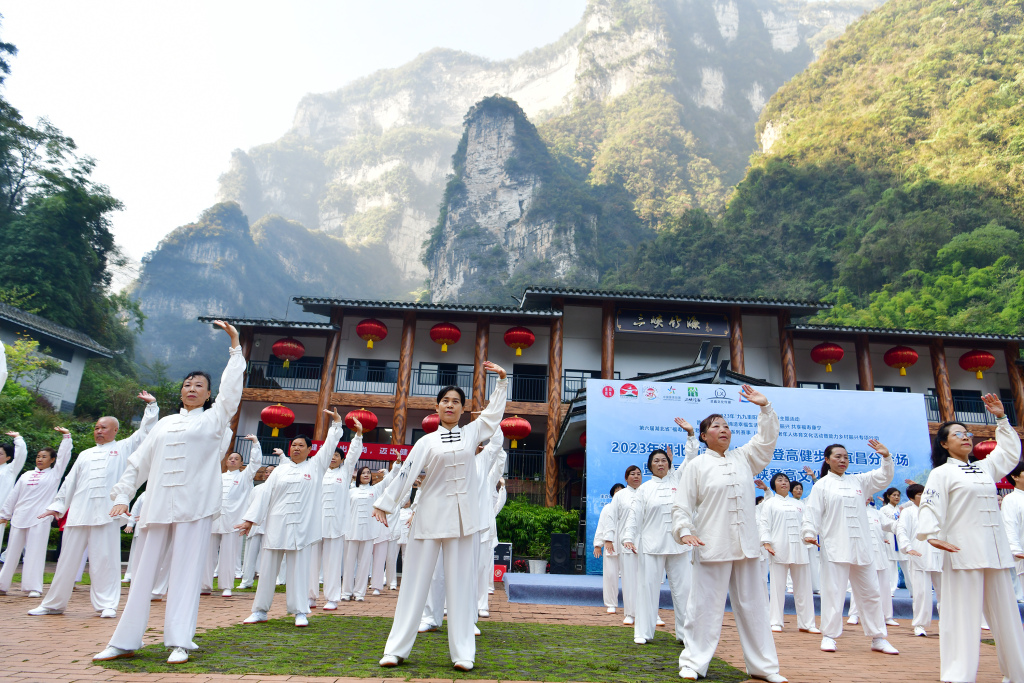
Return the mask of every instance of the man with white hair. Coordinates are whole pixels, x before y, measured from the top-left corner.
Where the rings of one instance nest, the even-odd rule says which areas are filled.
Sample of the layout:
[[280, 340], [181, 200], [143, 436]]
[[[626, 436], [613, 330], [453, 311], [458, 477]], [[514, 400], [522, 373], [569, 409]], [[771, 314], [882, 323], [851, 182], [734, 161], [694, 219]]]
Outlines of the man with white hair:
[[154, 396], [143, 390], [138, 397], [147, 403], [139, 429], [127, 439], [115, 440], [119, 427], [119, 421], [113, 416], [100, 417], [94, 425], [95, 446], [82, 452], [51, 503], [40, 517], [51, 516], [57, 520], [67, 511], [61, 552], [52, 582], [43, 603], [27, 613], [34, 616], [63, 614], [72, 593], [79, 565], [85, 551], [89, 548], [90, 578], [90, 595], [93, 607], [104, 618], [114, 618], [120, 599], [120, 528], [125, 520], [109, 517], [109, 494], [124, 472], [129, 456], [141, 445], [159, 417], [159, 409]]

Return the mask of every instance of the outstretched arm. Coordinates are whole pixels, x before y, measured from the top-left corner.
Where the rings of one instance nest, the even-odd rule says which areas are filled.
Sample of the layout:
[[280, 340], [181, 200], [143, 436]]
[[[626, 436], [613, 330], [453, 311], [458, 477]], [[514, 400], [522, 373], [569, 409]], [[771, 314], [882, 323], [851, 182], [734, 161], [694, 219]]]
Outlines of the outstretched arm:
[[770, 463], [774, 455], [774, 450], [779, 434], [779, 419], [767, 398], [760, 392], [748, 385], [743, 385], [740, 391], [740, 396], [761, 408], [758, 418], [758, 430], [748, 443], [736, 449], [737, 453], [747, 459], [752, 472], [756, 477]]

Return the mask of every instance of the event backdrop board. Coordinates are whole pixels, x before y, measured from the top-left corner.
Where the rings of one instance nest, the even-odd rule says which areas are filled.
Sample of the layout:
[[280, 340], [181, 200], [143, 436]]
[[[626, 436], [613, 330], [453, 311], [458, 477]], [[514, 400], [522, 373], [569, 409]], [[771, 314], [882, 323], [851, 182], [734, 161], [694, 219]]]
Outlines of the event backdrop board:
[[[643, 469], [645, 482], [652, 476], [646, 466], [649, 451], [670, 446], [675, 456], [673, 466], [679, 466], [687, 434], [673, 422], [675, 417], [683, 417], [696, 429], [703, 418], [712, 413], [724, 414], [732, 429], [732, 446], [743, 446], [756, 432], [759, 407], [740, 398], [738, 385], [727, 385], [587, 379], [586, 470], [587, 548], [591, 548], [601, 509], [610, 501], [609, 490], [617, 482], [624, 483], [625, 468], [634, 463]], [[818, 472], [826, 445], [842, 443], [850, 453], [850, 473], [862, 472], [879, 467], [879, 457], [866, 443], [873, 437], [885, 444], [893, 455], [895, 468], [894, 486], [905, 490], [905, 478], [924, 483], [930, 468], [930, 442], [924, 398], [922, 394], [758, 387], [770, 400], [780, 419], [780, 433], [773, 460], [758, 477], [767, 482], [775, 472], [784, 471], [792, 480], [804, 483], [804, 500], [811, 494], [812, 479], [802, 470], [806, 465]], [[601, 574], [602, 561], [587, 553], [587, 572]]]

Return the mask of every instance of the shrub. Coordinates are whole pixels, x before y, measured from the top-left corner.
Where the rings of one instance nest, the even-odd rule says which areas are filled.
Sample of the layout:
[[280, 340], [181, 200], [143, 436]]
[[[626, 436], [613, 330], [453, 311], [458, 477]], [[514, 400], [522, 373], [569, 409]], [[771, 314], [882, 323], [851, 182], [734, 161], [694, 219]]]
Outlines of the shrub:
[[503, 542], [512, 542], [513, 554], [539, 556], [549, 560], [550, 548], [550, 534], [555, 533], [565, 533], [570, 535], [571, 543], [575, 543], [579, 524], [579, 512], [575, 510], [569, 511], [556, 507], [546, 507], [530, 503], [526, 496], [519, 496], [506, 504], [496, 519], [498, 538]]

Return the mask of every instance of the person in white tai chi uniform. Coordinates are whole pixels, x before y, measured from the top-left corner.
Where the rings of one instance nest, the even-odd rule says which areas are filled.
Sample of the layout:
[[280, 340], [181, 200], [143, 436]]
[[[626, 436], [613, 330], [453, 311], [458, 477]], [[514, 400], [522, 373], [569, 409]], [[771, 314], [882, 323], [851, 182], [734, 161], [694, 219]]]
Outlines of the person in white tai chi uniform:
[[[322, 538], [317, 566], [311, 568], [310, 578], [312, 583], [318, 583], [321, 566], [323, 577], [323, 589], [326, 601], [324, 610], [335, 611], [342, 592], [342, 575], [345, 539], [344, 535], [349, 507], [349, 494], [354, 466], [360, 454], [356, 453], [354, 457], [346, 457], [337, 447], [333, 454], [328, 471], [324, 474], [322, 486]], [[317, 598], [319, 591], [315, 587], [311, 591], [311, 598]], [[314, 589], [317, 595], [313, 596]]]
[[489, 618], [489, 588], [494, 572], [494, 547], [497, 542], [495, 499], [497, 484], [504, 470], [507, 454], [503, 447], [504, 436], [500, 429], [496, 431], [475, 461], [479, 482], [481, 487], [479, 509], [488, 521], [486, 527], [479, 532], [478, 583], [478, 617]]
[[[7, 435], [14, 438], [13, 444], [6, 444], [0, 447], [0, 506], [4, 502], [14, 487], [27, 459], [27, 446], [23, 438], [16, 432], [7, 432]], [[7, 525], [0, 522], [0, 544], [1, 546]], [[0, 556], [0, 562], [4, 561], [4, 556]], [[0, 341], [0, 347], [4, 346]]]
[[[1015, 560], [1015, 572], [1018, 577], [1024, 577], [1024, 463], [1019, 463], [1006, 476], [1007, 480], [1014, 486], [1014, 490], [1004, 497], [1001, 504], [1001, 511], [1011, 549]], [[1019, 593], [1017, 602], [1021, 602]]]
[[634, 644], [645, 644], [653, 640], [657, 625], [663, 624], [659, 616], [660, 591], [663, 575], [667, 574], [673, 604], [675, 638], [682, 642], [685, 610], [691, 582], [692, 555], [690, 546], [677, 544], [672, 537], [672, 515], [673, 497], [679, 485], [680, 475], [697, 453], [698, 448], [693, 427], [680, 417], [675, 421], [688, 435], [686, 450], [677, 467], [672, 469], [672, 452], [657, 448], [649, 454], [647, 466], [653, 477], [638, 488], [629, 511], [622, 540], [625, 552], [636, 552], [639, 557], [638, 579], [636, 597], [636, 619], [634, 627]]
[[798, 631], [817, 634], [821, 632], [816, 627], [809, 566], [809, 557], [800, 535], [803, 513], [803, 504], [790, 496], [790, 478], [784, 473], [778, 472], [770, 479], [770, 488], [776, 494], [767, 498], [761, 505], [759, 524], [761, 545], [770, 554], [770, 589], [769, 604], [771, 631], [782, 632], [784, 624], [784, 608], [788, 573], [792, 578], [794, 602], [796, 610]]
[[962, 423], [947, 422], [940, 425], [933, 442], [932, 465], [919, 511], [917, 537], [944, 551], [941, 590], [943, 613], [957, 617], [940, 619], [940, 680], [950, 682], [973, 682], [976, 678], [979, 660], [981, 618], [984, 613], [995, 641], [999, 667], [1005, 680], [1017, 683], [1024, 681], [1024, 631], [1013, 590], [1011, 576], [1015, 563], [998, 505], [997, 482], [1019, 463], [1021, 452], [1021, 439], [1009, 424], [1001, 400], [993, 393], [981, 397], [987, 410], [997, 418], [995, 433], [996, 447], [985, 459], [973, 462], [967, 459], [973, 448], [972, 435]]
[[[603, 599], [608, 614], [614, 614], [618, 606], [619, 586], [619, 555], [614, 551], [615, 545], [615, 528], [611, 503], [616, 493], [625, 487], [620, 483], [615, 483], [609, 491], [610, 502], [602, 508], [595, 533], [593, 551], [595, 558], [601, 559], [603, 549], [602, 570]], [[606, 549], [609, 545], [611, 550]]]
[[[0, 571], [0, 595], [4, 595], [9, 590], [23, 550], [25, 551], [21, 587], [31, 599], [40, 597], [43, 586], [45, 555], [52, 518], [46, 511], [46, 506], [52, 501], [69, 462], [73, 447], [70, 431], [61, 427], [55, 427], [63, 436], [59, 449], [46, 447], [38, 451], [35, 462], [36, 468], [20, 477], [0, 508], [0, 526], [9, 521], [12, 525], [8, 545], [8, 560]], [[82, 556], [80, 551], [74, 562], [76, 572]]]
[[[323, 411], [334, 418], [320, 453], [310, 458], [312, 442], [307, 436], [298, 436], [291, 441], [288, 460], [283, 460], [263, 485], [267, 490], [253, 501], [237, 528], [245, 535], [259, 523], [265, 527], [259, 581], [253, 603], [252, 614], [242, 622], [249, 625], [265, 622], [275, 594], [275, 583], [269, 580], [277, 571], [283, 556], [287, 564], [286, 597], [288, 611], [295, 615], [295, 627], [308, 626], [310, 565], [310, 545], [321, 539], [322, 509], [322, 482], [336, 447], [345, 428], [340, 414], [336, 411]], [[362, 450], [362, 426], [356, 420], [356, 432], [351, 447]]]
[[748, 674], [773, 683], [784, 683], [788, 680], [779, 673], [778, 657], [769, 624], [768, 599], [761, 571], [759, 534], [756, 521], [753, 480], [772, 459], [779, 432], [779, 418], [764, 395], [749, 385], [743, 385], [739, 393], [741, 398], [760, 407], [757, 432], [745, 446], [731, 449], [731, 431], [725, 418], [718, 414], [709, 415], [700, 424], [700, 439], [709, 450], [694, 459], [685, 469], [675, 498], [672, 533], [677, 542], [696, 548], [700, 556], [694, 568], [683, 633], [685, 648], [679, 657], [680, 678], [693, 680], [705, 675], [720, 638], [727, 592], [730, 598]]
[[169, 580], [164, 625], [164, 644], [172, 650], [167, 663], [188, 662], [188, 650], [195, 649], [194, 637], [200, 597], [200, 584], [213, 521], [220, 513], [222, 493], [221, 463], [225, 447], [225, 435], [230, 435], [230, 422], [240, 404], [245, 366], [236, 328], [218, 319], [213, 325], [229, 334], [231, 347], [216, 401], [211, 401], [211, 377], [200, 370], [189, 373], [181, 384], [179, 413], [162, 418], [130, 459], [124, 473], [109, 495], [115, 501], [110, 516], [124, 515], [139, 486], [147, 483], [147, 498], [138, 527], [146, 536], [122, 615], [107, 648], [93, 658], [100, 661], [132, 656], [141, 645], [148, 623], [152, 590], [165, 555]]
[[[870, 500], [866, 502], [865, 511], [871, 532], [872, 545], [875, 552], [875, 559], [874, 568], [876, 572], [879, 589], [879, 596], [883, 617], [887, 626], [899, 626], [898, 622], [893, 618], [893, 605], [890, 587], [889, 573], [891, 566], [885, 547], [891, 544], [886, 539], [895, 531], [895, 523], [892, 517], [884, 515], [872, 506]], [[848, 624], [855, 625], [859, 623], [860, 609], [855, 595], [851, 593]]]
[[[363, 601], [367, 588], [367, 582], [371, 569], [374, 543], [380, 534], [388, 532], [386, 526], [374, 518], [373, 506], [400, 470], [402, 464], [400, 459], [396, 459], [391, 469], [384, 478], [376, 484], [371, 484], [373, 474], [368, 466], [360, 467], [356, 474], [356, 485], [348, 491], [349, 507], [347, 513], [344, 554], [344, 565], [341, 601]], [[350, 445], [349, 458], [353, 457]], [[360, 452], [355, 454], [357, 461]]]
[[923, 485], [914, 483], [907, 487], [906, 494], [912, 505], [902, 510], [897, 522], [896, 535], [900, 548], [907, 548], [907, 554], [911, 559], [913, 620], [914, 636], [927, 636], [927, 631], [931, 626], [933, 607], [932, 590], [934, 586], [937, 601], [941, 604], [941, 590], [942, 552], [928, 543], [916, 538], [919, 516], [919, 506], [924, 489]]
[[249, 463], [243, 467], [243, 457], [237, 452], [230, 453], [226, 461], [227, 471], [221, 474], [222, 488], [222, 505], [221, 514], [214, 522], [201, 590], [202, 594], [209, 594], [212, 590], [215, 567], [223, 597], [231, 597], [237, 561], [242, 540], [235, 527], [242, 521], [249, 495], [253, 488], [253, 480], [262, 463], [262, 450], [256, 435], [250, 434], [244, 438], [252, 443]]
[[836, 640], [842, 633], [843, 625], [842, 612], [848, 583], [861, 608], [860, 621], [865, 634], [872, 638], [871, 650], [895, 655], [899, 652], [888, 641], [875, 565], [876, 554], [865, 507], [866, 500], [886, 487], [893, 477], [894, 467], [888, 449], [879, 441], [872, 439], [867, 444], [881, 456], [881, 465], [878, 469], [858, 474], [846, 474], [849, 464], [849, 454], [844, 446], [835, 443], [825, 448], [821, 476], [812, 489], [804, 514], [802, 531], [805, 544], [819, 545], [819, 535], [822, 549], [821, 628], [823, 635], [820, 650], [827, 652], [836, 652]]
[[613, 552], [618, 555], [621, 575], [621, 586], [624, 616], [623, 625], [635, 625], [636, 596], [639, 566], [639, 557], [635, 551], [625, 549], [622, 544], [629, 512], [636, 491], [642, 483], [642, 470], [636, 465], [629, 465], [625, 471], [626, 487], [616, 493], [609, 505], [614, 526], [615, 543], [605, 543], [605, 552]]
[[438, 395], [437, 408], [440, 424], [437, 430], [420, 438], [414, 446], [406, 463], [410, 475], [394, 482], [374, 505], [374, 518], [386, 524], [387, 515], [399, 509], [419, 472], [426, 472], [417, 497], [417, 506], [406, 554], [405, 578], [398, 598], [394, 620], [380, 663], [382, 667], [398, 666], [409, 655], [414, 644], [438, 554], [443, 551], [448, 617], [449, 653], [456, 669], [467, 671], [474, 667], [475, 653], [474, 623], [476, 615], [475, 571], [479, 552], [478, 532], [488, 524], [488, 511], [480, 511], [479, 482], [474, 460], [477, 456], [477, 446], [490, 439], [498, 427], [505, 408], [508, 384], [505, 370], [490, 361], [484, 361], [483, 368], [500, 376], [486, 407], [475, 420], [463, 427], [458, 424], [465, 408], [465, 391], [455, 386], [444, 387]]
[[884, 503], [878, 510], [880, 514], [892, 520], [892, 532], [884, 532], [884, 549], [885, 560], [889, 565], [887, 576], [890, 582], [889, 589], [893, 596], [898, 585], [899, 575], [899, 568], [903, 567], [907, 590], [911, 590], [910, 566], [909, 557], [903, 547], [897, 548], [897, 541], [895, 537], [895, 525], [902, 509], [900, 505], [901, 494], [898, 488], [890, 487], [884, 491], [882, 498]]
[[[243, 566], [243, 577], [238, 589], [251, 588], [258, 572], [262, 546], [262, 541], [264, 534], [264, 524], [254, 525], [246, 537], [246, 548]], [[246, 510], [250, 508], [257, 499], [263, 496], [268, 489], [264, 489], [265, 479], [263, 483], [256, 485], [250, 493], [246, 502]], [[269, 465], [265, 471], [267, 480], [276, 468]], [[283, 450], [274, 448], [274, 453], [280, 455], [283, 461]]]
[[41, 605], [28, 613], [34, 616], [60, 614], [64, 612], [72, 593], [83, 553], [89, 549], [90, 579], [90, 596], [93, 607], [103, 618], [114, 618], [120, 599], [120, 528], [125, 520], [114, 520], [109, 515], [109, 491], [122, 475], [130, 455], [139, 447], [159, 418], [159, 411], [155, 397], [143, 391], [138, 397], [147, 403], [139, 429], [127, 439], [115, 440], [119, 427], [117, 419], [109, 416], [100, 418], [94, 425], [95, 446], [80, 453], [75, 463], [53, 501], [43, 514], [57, 520], [67, 512], [60, 555], [50, 587]]

